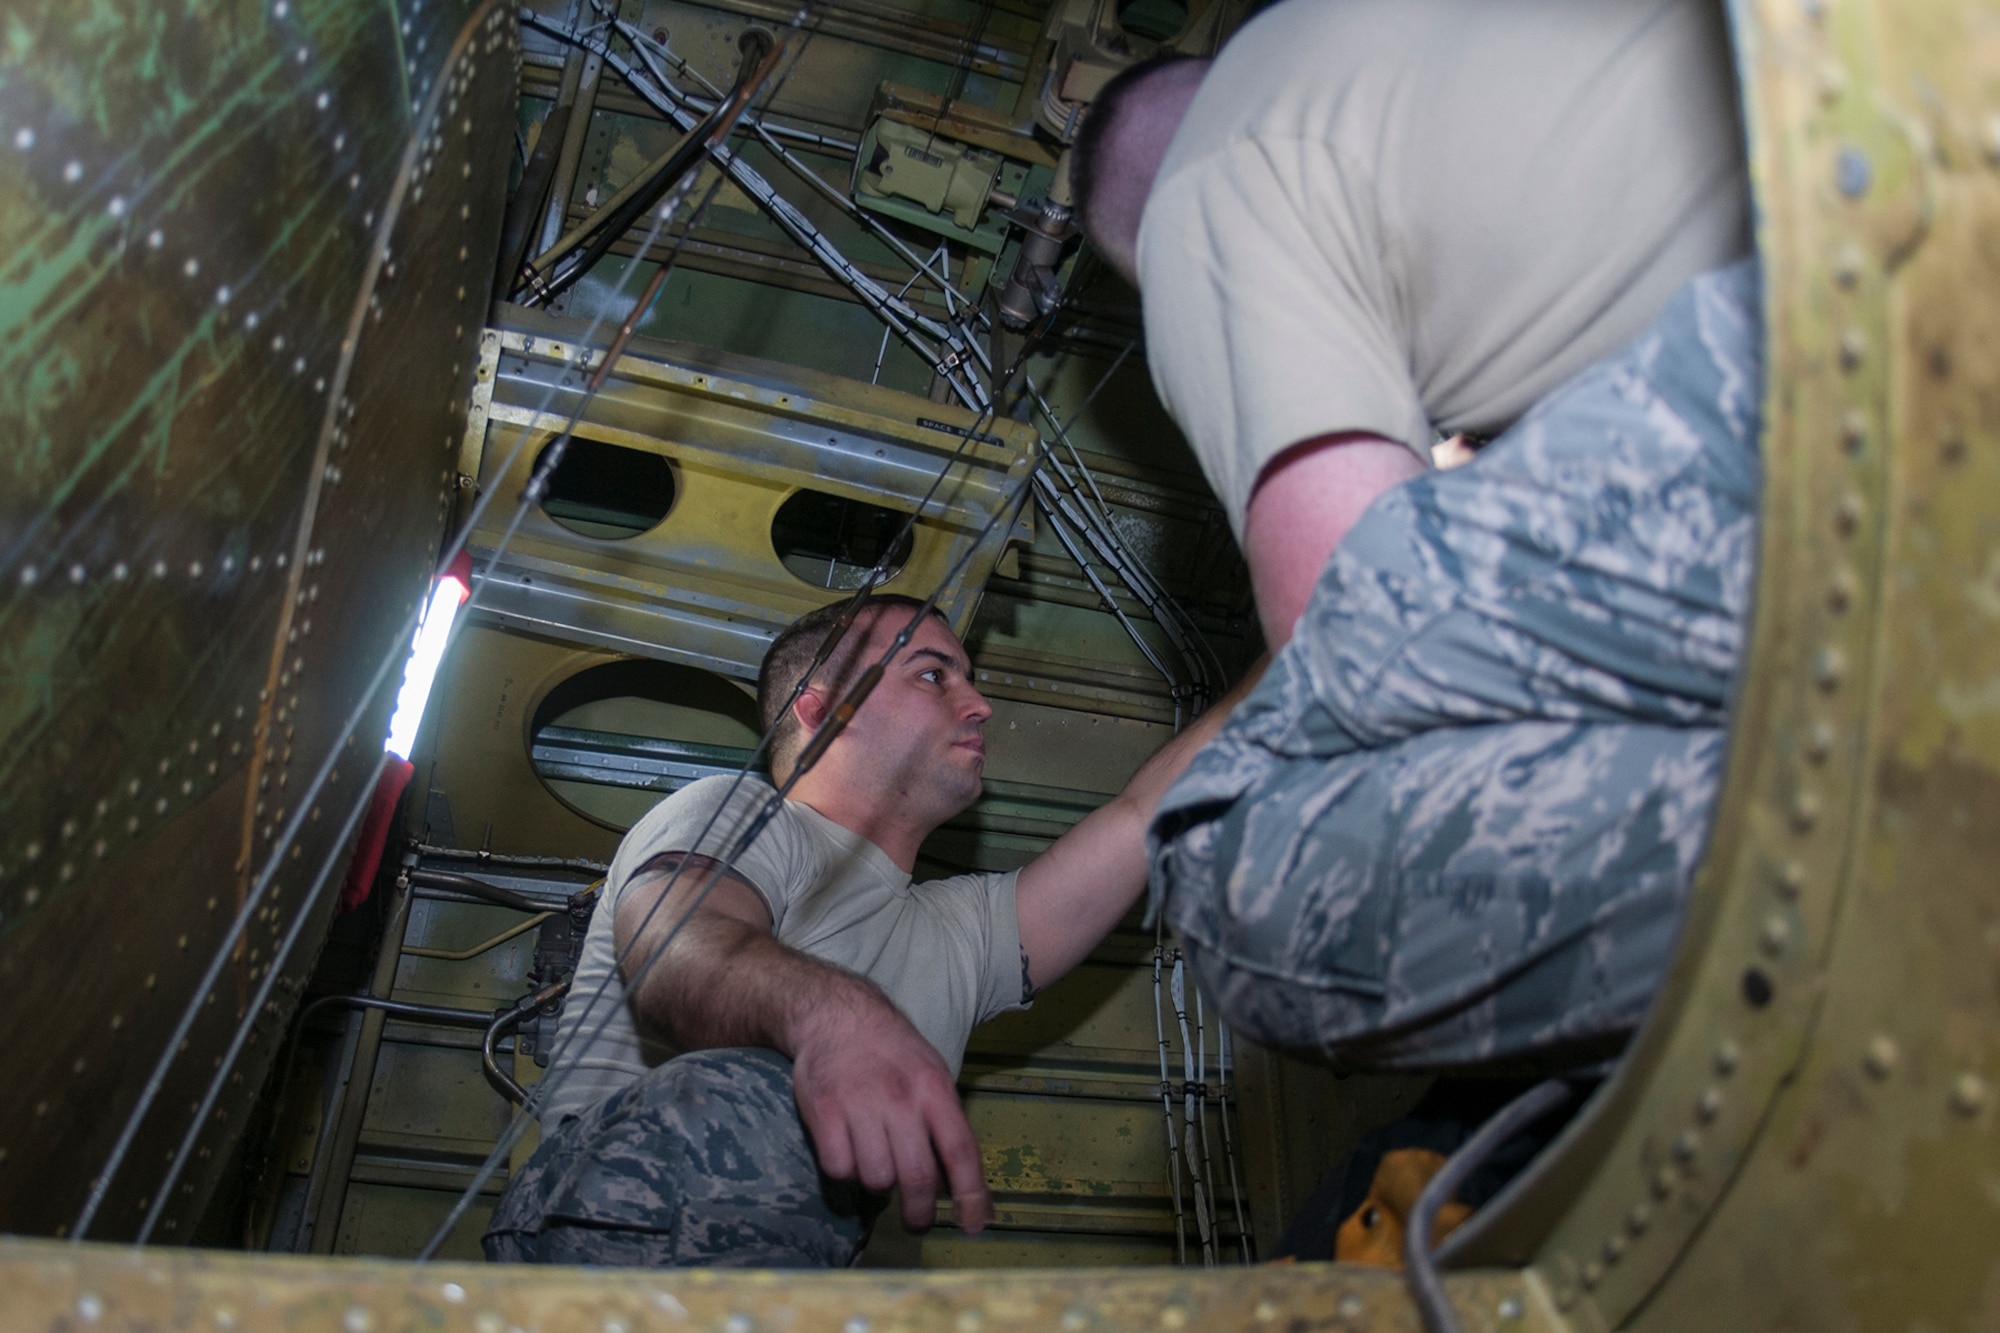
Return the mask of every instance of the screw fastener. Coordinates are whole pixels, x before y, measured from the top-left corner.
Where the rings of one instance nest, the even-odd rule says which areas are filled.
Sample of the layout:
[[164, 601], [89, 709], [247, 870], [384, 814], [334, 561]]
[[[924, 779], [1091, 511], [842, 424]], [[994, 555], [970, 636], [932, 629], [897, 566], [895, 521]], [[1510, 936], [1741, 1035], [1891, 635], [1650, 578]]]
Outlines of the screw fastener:
[[1898, 1063], [1900, 1053], [1896, 1042], [1885, 1034], [1878, 1034], [1869, 1043], [1864, 1056], [1864, 1067], [1870, 1076], [1878, 1080], [1887, 1079], [1894, 1071]]
[[1773, 958], [1781, 955], [1789, 941], [1791, 927], [1784, 917], [1774, 914], [1765, 921], [1760, 936], [1760, 942], [1765, 952]]

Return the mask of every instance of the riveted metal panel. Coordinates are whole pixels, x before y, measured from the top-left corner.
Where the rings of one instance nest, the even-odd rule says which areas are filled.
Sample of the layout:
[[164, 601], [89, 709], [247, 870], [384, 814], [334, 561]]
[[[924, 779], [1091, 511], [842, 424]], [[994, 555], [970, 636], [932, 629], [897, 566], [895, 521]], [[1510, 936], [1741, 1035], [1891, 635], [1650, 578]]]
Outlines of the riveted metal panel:
[[[11, 1274], [9, 1317], [37, 1326], [77, 1326], [85, 1310], [93, 1326], [106, 1329], [214, 1330], [258, 1320], [301, 1333], [436, 1329], [441, 1333], [522, 1327], [557, 1333], [602, 1333], [605, 1327], [811, 1333], [864, 1333], [868, 1330], [945, 1329], [976, 1333], [989, 1329], [1168, 1330], [1364, 1329], [1413, 1333], [1420, 1327], [1396, 1273], [1321, 1264], [1232, 1269], [1197, 1275], [1170, 1270], [1044, 1269], [907, 1274], [555, 1269], [440, 1263], [420, 1267], [384, 1261], [308, 1261], [189, 1250], [171, 1256], [126, 1248], [0, 1239], [0, 1264]], [[1485, 1275], [1461, 1282], [1466, 1333], [1535, 1326], [1500, 1314], [1520, 1309], [1537, 1318], [1536, 1294], [1510, 1275]]]
[[[846, 594], [810, 584], [783, 566], [771, 542], [778, 507], [801, 488], [917, 514], [908, 561], [881, 589], [923, 596], [942, 586], [939, 608], [963, 631], [985, 579], [1011, 539], [1033, 436], [1013, 421], [982, 422], [974, 413], [822, 374], [679, 346], [635, 344], [586, 408], [583, 382], [604, 354], [576, 341], [586, 326], [521, 311], [501, 328], [478, 485], [505, 497], [470, 539], [474, 554], [497, 548], [542, 451], [581, 409], [575, 436], [665, 456], [676, 468], [676, 501], [666, 517], [649, 531], [616, 542], [581, 536], [535, 508], [519, 515], [515, 537], [481, 593], [486, 613], [509, 627], [752, 679], [772, 637], [795, 616]], [[933, 493], [932, 484], [949, 461], [949, 474]]]
[[1756, 625], [1725, 790], [1678, 967], [1619, 1078], [1511, 1206], [1489, 1221], [1488, 1256], [1526, 1242], [1554, 1303], [1580, 1327], [1988, 1327], [1997, 1316], [1996, 1200], [1971, 1185], [2000, 1158], [1989, 1098], [2000, 1014], [1990, 982], [2000, 845], [1990, 816], [2000, 771], [2000, 732], [1990, 700], [2000, 663], [1989, 600], [1997, 561], [1993, 461], [2000, 451], [2000, 383], [1989, 355], [2000, 313], [2000, 143], [1993, 120], [2000, 54], [1993, 11], [1980, 3], [1767, 2], [1734, 7], [1751, 130], [1768, 314], [1764, 523]]
[[[51, 1233], [73, 1219], [185, 1004], [200, 1005], [198, 1020], [107, 1199], [96, 1234], [130, 1233], [284, 927], [301, 912], [357, 798], [373, 786], [388, 698], [370, 683], [401, 640], [436, 549], [494, 244], [515, 74], [512, 19], [500, 7], [459, 0], [409, 12], [336, 3], [188, 3], [13, 8], [0, 64], [0, 220], [10, 258], [0, 281], [0, 409], [11, 434], [0, 520], [0, 613], [9, 647], [0, 710], [0, 980], [37, 1000], [0, 1026], [17, 1077], [38, 1095], [0, 1099], [0, 1226]], [[185, 1237], [221, 1166], [291, 997], [282, 987], [211, 1117], [161, 1232]], [[357, 708], [359, 738], [310, 805], [269, 901], [209, 994], [194, 990], [239, 904]], [[324, 895], [286, 970], [301, 973], [332, 904]]]

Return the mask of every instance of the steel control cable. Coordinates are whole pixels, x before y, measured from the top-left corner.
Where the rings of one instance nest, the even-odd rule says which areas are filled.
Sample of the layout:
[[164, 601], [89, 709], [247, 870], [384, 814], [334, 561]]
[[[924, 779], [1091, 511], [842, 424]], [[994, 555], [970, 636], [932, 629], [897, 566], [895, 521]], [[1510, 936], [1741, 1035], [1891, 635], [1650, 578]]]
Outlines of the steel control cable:
[[[129, 1155], [140, 1125], [152, 1109], [199, 1013], [252, 918], [259, 911], [281, 865], [311, 813], [317, 817], [316, 800], [337, 771], [337, 762], [395, 666], [405, 658], [422, 612], [422, 601], [405, 618], [371, 677], [276, 838], [271, 849], [163, 1049], [99, 1172], [94, 1176], [84, 1204], [69, 1234], [76, 1242], [85, 1239], [119, 1170]], [[415, 136], [408, 142], [391, 197], [377, 230], [383, 236], [397, 219], [414, 164], [427, 136]], [[439, 564], [447, 564], [460, 552], [496, 493], [488, 492], [478, 497], [460, 531], [448, 542]], [[309, 913], [333, 858], [346, 850], [346, 837], [336, 838], [299, 914]], [[435, 121], [447, 86], [440, 81], [429, 96], [419, 125]], [[244, 1025], [253, 1024], [278, 970], [275, 963], [267, 969], [259, 1000], [245, 1011]], [[373, 795], [373, 784], [366, 785], [343, 828], [349, 831]], [[530, 433], [524, 431], [500, 469], [504, 475], [527, 445]], [[673, 215], [665, 205], [656, 216], [647, 246]], [[584, 333], [584, 342], [593, 341], [608, 317], [599, 314]], [[544, 483], [556, 460], [544, 455], [536, 479]], [[552, 406], [558, 386], [550, 386], [537, 416]], [[466, 605], [471, 606], [484, 588], [484, 579], [477, 580]], [[572, 431], [590, 402], [587, 397], [563, 435]], [[386, 248], [378, 242], [372, 264], [385, 263]], [[188, 1133], [197, 1134], [203, 1116], [197, 1116]], [[803, 9], [794, 21], [793, 32], [806, 15]], [[538, 490], [532, 480], [523, 501]], [[661, 270], [670, 271], [676, 249]], [[669, 202], [677, 208], [684, 192]], [[497, 549], [487, 568], [498, 562]], [[625, 276], [627, 281], [636, 274], [636, 267]], [[718, 127], [726, 135], [729, 125]], [[606, 356], [606, 366], [616, 358]]]
[[[1025, 499], [1035, 471], [1032, 459], [1011, 500], [994, 510], [978, 537], [966, 547], [924, 603], [912, 615], [883, 654], [857, 678], [797, 760], [793, 771], [756, 812], [741, 819], [724, 857], [715, 861], [712, 870], [667, 932], [626, 983], [628, 988], [639, 988], [716, 885], [780, 810], [791, 790], [840, 734], [881, 678], [882, 673], [976, 553]], [[432, 1256], [461, 1221], [478, 1192], [523, 1135], [527, 1124], [551, 1091], [578, 1066], [573, 1059], [566, 1067], [564, 1057], [588, 1045], [582, 1035], [623, 965], [685, 873], [691, 858], [682, 858], [582, 1009], [573, 1028], [566, 1025], [545, 1077], [536, 1084], [443, 1223], [418, 1256], [420, 1262]], [[703, 843], [758, 757], [768, 749], [776, 728], [767, 731], [694, 841], [696, 847]], [[895, 546], [893, 542], [852, 602], [842, 628], [853, 623], [853, 617]], [[833, 646], [832, 636], [793, 690], [794, 702]], [[965, 438], [965, 444], [979, 433], [977, 425]]]

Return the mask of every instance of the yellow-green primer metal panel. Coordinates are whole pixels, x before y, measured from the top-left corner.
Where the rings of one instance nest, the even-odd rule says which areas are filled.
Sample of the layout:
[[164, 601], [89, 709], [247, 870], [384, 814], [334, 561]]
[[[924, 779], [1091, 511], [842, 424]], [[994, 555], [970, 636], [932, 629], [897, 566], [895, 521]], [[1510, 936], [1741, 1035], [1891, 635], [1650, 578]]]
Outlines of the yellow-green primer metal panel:
[[[1609, 1092], [1570, 1132], [1517, 1199], [1489, 1218], [1489, 1250], [1529, 1262], [1526, 1272], [1476, 1271], [1451, 1283], [1467, 1327], [1980, 1328], [1993, 1326], [1995, 1145], [1996, 999], [1991, 981], [2000, 829], [1992, 817], [2000, 758], [1994, 618], [2000, 403], [1992, 350], [2000, 247], [2000, 64], [1994, 7], [1974, 0], [1773, 0], [1738, 10], [1771, 315], [1766, 517], [1757, 626], [1719, 821], [1680, 961], [1649, 1026]], [[1214, 1273], [673, 1275], [327, 1264], [10, 1240], [0, 1250], [13, 1316], [34, 1324], [233, 1328], [246, 1310], [295, 1328], [590, 1328], [840, 1329], [1415, 1327], [1395, 1276], [1321, 1265]]]

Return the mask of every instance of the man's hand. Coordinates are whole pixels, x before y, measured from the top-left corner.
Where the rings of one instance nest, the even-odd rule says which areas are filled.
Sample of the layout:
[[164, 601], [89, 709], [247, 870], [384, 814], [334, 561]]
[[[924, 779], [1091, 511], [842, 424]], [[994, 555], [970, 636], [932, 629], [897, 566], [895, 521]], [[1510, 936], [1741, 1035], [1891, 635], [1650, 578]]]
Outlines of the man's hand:
[[933, 1225], [941, 1165], [952, 1194], [955, 1223], [968, 1232], [982, 1231], [994, 1215], [977, 1142], [962, 1110], [948, 1065], [885, 998], [856, 996], [820, 1007], [796, 1025], [793, 1082], [798, 1105], [826, 1175], [857, 1180], [876, 1192], [901, 1187], [903, 1221], [914, 1230]]
[[657, 858], [633, 877], [618, 906], [614, 932], [640, 1015], [681, 1049], [763, 1045], [793, 1059], [795, 1097], [825, 1174], [881, 1191], [901, 1186], [905, 1222], [918, 1229], [932, 1225], [941, 1172], [951, 1186], [957, 1225], [976, 1233], [993, 1217], [978, 1146], [963, 1113], [948, 1066], [886, 996], [866, 979], [787, 947], [771, 936], [771, 914], [756, 887], [706, 856], [673, 854]]

